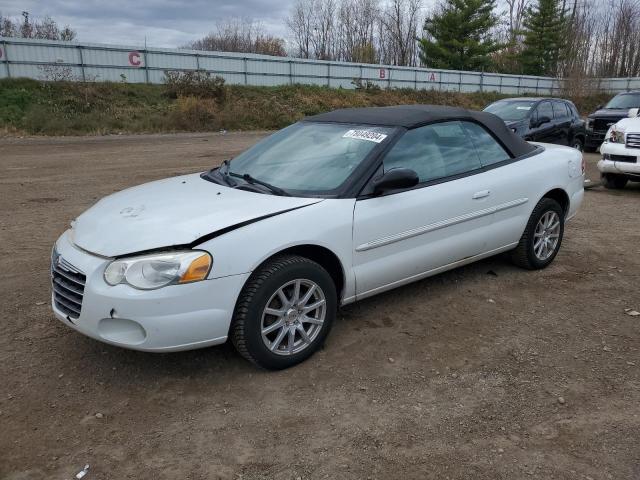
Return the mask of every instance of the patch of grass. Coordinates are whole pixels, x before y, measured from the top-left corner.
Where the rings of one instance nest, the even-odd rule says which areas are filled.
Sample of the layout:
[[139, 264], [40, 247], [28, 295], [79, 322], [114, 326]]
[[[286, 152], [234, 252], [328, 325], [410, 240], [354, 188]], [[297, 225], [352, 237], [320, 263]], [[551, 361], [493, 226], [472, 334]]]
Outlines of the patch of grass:
[[[276, 129], [286, 126], [304, 117], [339, 108], [412, 104], [433, 104], [457, 106], [473, 109], [481, 109], [489, 103], [508, 96], [492, 93], [466, 93], [403, 89], [389, 90], [365, 89], [351, 90], [299, 85], [273, 87], [225, 86], [224, 101], [201, 94], [197, 96], [167, 95], [166, 86], [137, 84], [109, 83], [42, 82], [28, 79], [1, 79], [0, 84], [0, 134], [81, 135], [96, 134], [231, 130]], [[602, 94], [572, 99], [583, 114], [589, 114], [598, 104], [607, 102], [610, 95]]]

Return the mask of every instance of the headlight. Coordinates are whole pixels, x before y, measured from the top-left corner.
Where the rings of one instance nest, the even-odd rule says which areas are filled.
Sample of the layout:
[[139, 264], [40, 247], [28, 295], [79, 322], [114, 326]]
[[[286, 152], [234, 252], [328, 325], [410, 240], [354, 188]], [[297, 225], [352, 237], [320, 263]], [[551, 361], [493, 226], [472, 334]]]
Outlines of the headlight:
[[209, 253], [201, 251], [185, 251], [126, 258], [113, 261], [105, 268], [104, 277], [106, 283], [113, 286], [124, 283], [138, 289], [147, 290], [157, 289], [168, 285], [190, 283], [206, 279], [211, 268], [213, 260]]
[[610, 128], [605, 137], [605, 141], [607, 141], [613, 143], [618, 143], [623, 144], [625, 143], [624, 136], [624, 131], [617, 130], [614, 126]]
[[592, 119], [588, 119], [586, 123], [586, 129], [588, 130], [592, 130], [593, 128], [593, 123], [594, 123]]

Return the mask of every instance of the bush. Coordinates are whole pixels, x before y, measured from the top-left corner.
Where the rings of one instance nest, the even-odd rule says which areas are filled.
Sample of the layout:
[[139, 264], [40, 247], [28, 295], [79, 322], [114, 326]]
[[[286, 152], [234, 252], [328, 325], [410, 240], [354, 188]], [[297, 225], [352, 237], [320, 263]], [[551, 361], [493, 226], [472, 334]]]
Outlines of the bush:
[[218, 117], [218, 106], [216, 101], [211, 99], [205, 99], [187, 96], [180, 96], [177, 100], [171, 113], [169, 119], [173, 128], [179, 130], [192, 131], [215, 130], [219, 128], [219, 123], [216, 121]]
[[216, 100], [219, 104], [224, 103], [227, 94], [224, 77], [216, 76], [212, 76], [209, 72], [197, 70], [191, 71], [165, 71], [164, 84], [164, 91], [166, 96], [173, 99], [184, 97], [207, 98]]
[[352, 85], [354, 85], [356, 90], [375, 91], [381, 90], [380, 86], [373, 82], [369, 80], [364, 81], [360, 78], [354, 78], [351, 82]]

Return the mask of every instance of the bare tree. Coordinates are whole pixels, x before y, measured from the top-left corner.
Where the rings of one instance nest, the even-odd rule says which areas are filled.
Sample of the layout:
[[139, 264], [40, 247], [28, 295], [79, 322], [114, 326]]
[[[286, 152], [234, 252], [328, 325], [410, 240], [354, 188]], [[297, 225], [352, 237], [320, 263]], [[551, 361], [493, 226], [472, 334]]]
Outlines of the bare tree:
[[16, 25], [11, 18], [0, 16], [0, 36], [7, 37], [18, 37], [18, 30]]
[[595, 34], [599, 20], [598, 11], [594, 2], [595, 0], [589, 0], [578, 2], [578, 0], [572, 0], [567, 36], [572, 40], [565, 44], [560, 70], [563, 77], [570, 78], [581, 78], [588, 74], [592, 69], [592, 62], [595, 54], [594, 47], [598, 40]]
[[529, 0], [505, 0], [508, 7], [509, 17], [509, 22], [508, 29], [510, 42], [516, 43], [522, 29], [522, 25], [524, 14], [530, 2]]
[[316, 0], [297, 0], [292, 9], [289, 16], [285, 21], [293, 37], [293, 41], [295, 45], [295, 55], [301, 58], [312, 58], [312, 40], [313, 18]]
[[192, 42], [186, 46], [196, 50], [219, 51], [253, 53], [278, 56], [285, 56], [284, 40], [265, 33], [261, 25], [253, 20], [247, 19], [234, 18], [218, 24], [215, 31], [200, 39]]
[[593, 57], [591, 64], [591, 74], [604, 77], [617, 76], [627, 77], [640, 75], [640, 0], [610, 0], [605, 8], [600, 8], [597, 26], [591, 36], [591, 53]]
[[32, 22], [29, 12], [23, 11], [21, 21], [0, 15], [0, 36], [7, 37], [35, 38], [39, 39], [71, 41], [75, 38], [76, 32], [67, 26], [61, 29], [55, 20], [48, 16], [44, 17], [44, 20]]
[[311, 41], [315, 58], [325, 60], [331, 60], [335, 58], [337, 38], [336, 35], [336, 24], [335, 19], [337, 8], [336, 0], [313, 1], [313, 9], [311, 13]]
[[379, 17], [379, 41], [380, 59], [382, 63], [405, 66], [414, 66], [417, 62], [417, 40], [420, 8], [421, 4], [420, 0], [392, 0], [382, 11]]
[[377, 0], [343, 0], [338, 11], [338, 27], [341, 34], [340, 39], [340, 59], [349, 62], [360, 62], [373, 63], [377, 61], [374, 37], [375, 27], [379, 10], [379, 5]]

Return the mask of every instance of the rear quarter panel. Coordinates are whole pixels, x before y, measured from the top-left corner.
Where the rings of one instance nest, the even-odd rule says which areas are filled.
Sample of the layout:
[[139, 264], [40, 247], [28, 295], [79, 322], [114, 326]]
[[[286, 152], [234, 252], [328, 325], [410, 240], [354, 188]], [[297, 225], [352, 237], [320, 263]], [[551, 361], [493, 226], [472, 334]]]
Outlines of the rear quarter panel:
[[[495, 169], [494, 184], [492, 188], [492, 194], [497, 205], [518, 199], [527, 200], [521, 206], [511, 209], [495, 212], [493, 224], [495, 238], [500, 238], [503, 245], [517, 243], [522, 235], [533, 210], [540, 199], [553, 190], [559, 189], [566, 193], [570, 202], [567, 218], [573, 217], [582, 202], [583, 182], [582, 155], [579, 151], [569, 147], [547, 144], [536, 144], [545, 150], [532, 156]], [[493, 245], [497, 248], [501, 245]]]

